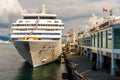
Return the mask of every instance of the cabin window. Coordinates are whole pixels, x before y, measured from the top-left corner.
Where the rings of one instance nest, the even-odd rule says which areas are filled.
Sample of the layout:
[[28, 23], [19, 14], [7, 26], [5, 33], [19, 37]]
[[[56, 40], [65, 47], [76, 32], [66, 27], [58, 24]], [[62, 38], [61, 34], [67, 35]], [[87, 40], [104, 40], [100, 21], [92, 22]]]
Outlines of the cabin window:
[[58, 21], [55, 21], [55, 23], [58, 23]]
[[38, 19], [38, 16], [24, 16], [24, 19]]
[[19, 21], [19, 23], [22, 23], [24, 21]]

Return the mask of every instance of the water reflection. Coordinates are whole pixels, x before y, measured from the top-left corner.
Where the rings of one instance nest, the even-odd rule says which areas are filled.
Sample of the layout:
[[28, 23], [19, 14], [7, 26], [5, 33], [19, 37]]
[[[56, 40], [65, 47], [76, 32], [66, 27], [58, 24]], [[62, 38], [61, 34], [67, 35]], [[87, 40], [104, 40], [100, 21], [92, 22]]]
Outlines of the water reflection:
[[23, 66], [19, 71], [18, 75], [16, 75], [16, 79], [14, 80], [58, 80], [59, 78], [59, 73], [60, 65], [54, 62], [55, 63], [52, 63], [42, 66], [36, 68], [32, 68], [26, 63], [23, 64]]
[[32, 69], [30, 65], [26, 63], [16, 50], [13, 45], [14, 44], [0, 44], [0, 80], [59, 80], [59, 77], [60, 73], [59, 75], [60, 68], [60, 64], [57, 64], [56, 62], [48, 64], [47, 65]]
[[24, 61], [23, 65], [19, 70], [17, 74], [18, 75], [16, 75], [14, 80], [33, 80], [32, 77], [33, 70], [30, 65], [25, 62]]

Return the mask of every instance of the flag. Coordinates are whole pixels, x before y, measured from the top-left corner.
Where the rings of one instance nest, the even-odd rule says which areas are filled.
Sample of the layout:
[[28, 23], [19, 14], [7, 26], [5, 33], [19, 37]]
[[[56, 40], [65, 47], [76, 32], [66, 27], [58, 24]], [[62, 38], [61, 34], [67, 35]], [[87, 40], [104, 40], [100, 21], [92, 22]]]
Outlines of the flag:
[[70, 29], [69, 33], [68, 31], [68, 36], [71, 37], [73, 36], [73, 29]]
[[73, 37], [73, 33], [71, 33], [73, 32], [69, 33], [69, 37]]
[[105, 8], [103, 8], [103, 12], [107, 12], [108, 10]]

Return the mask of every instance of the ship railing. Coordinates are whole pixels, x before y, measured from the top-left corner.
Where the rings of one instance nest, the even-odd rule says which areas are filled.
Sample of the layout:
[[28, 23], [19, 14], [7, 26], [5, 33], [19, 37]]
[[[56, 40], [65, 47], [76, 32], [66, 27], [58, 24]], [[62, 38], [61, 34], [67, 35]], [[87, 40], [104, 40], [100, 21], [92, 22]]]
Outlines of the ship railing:
[[39, 38], [35, 37], [22, 37], [21, 40], [39, 40]]

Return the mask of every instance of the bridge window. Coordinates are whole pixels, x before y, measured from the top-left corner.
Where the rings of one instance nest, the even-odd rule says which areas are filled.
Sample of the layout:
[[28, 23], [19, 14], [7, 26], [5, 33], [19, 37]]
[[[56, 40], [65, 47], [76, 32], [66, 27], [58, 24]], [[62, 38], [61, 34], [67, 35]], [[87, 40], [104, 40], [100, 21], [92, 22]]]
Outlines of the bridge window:
[[42, 19], [56, 19], [56, 17], [52, 16], [48, 17], [50, 16], [24, 16], [24, 19], [39, 19], [37, 18]]
[[24, 19], [38, 19], [38, 16], [24, 16]]

